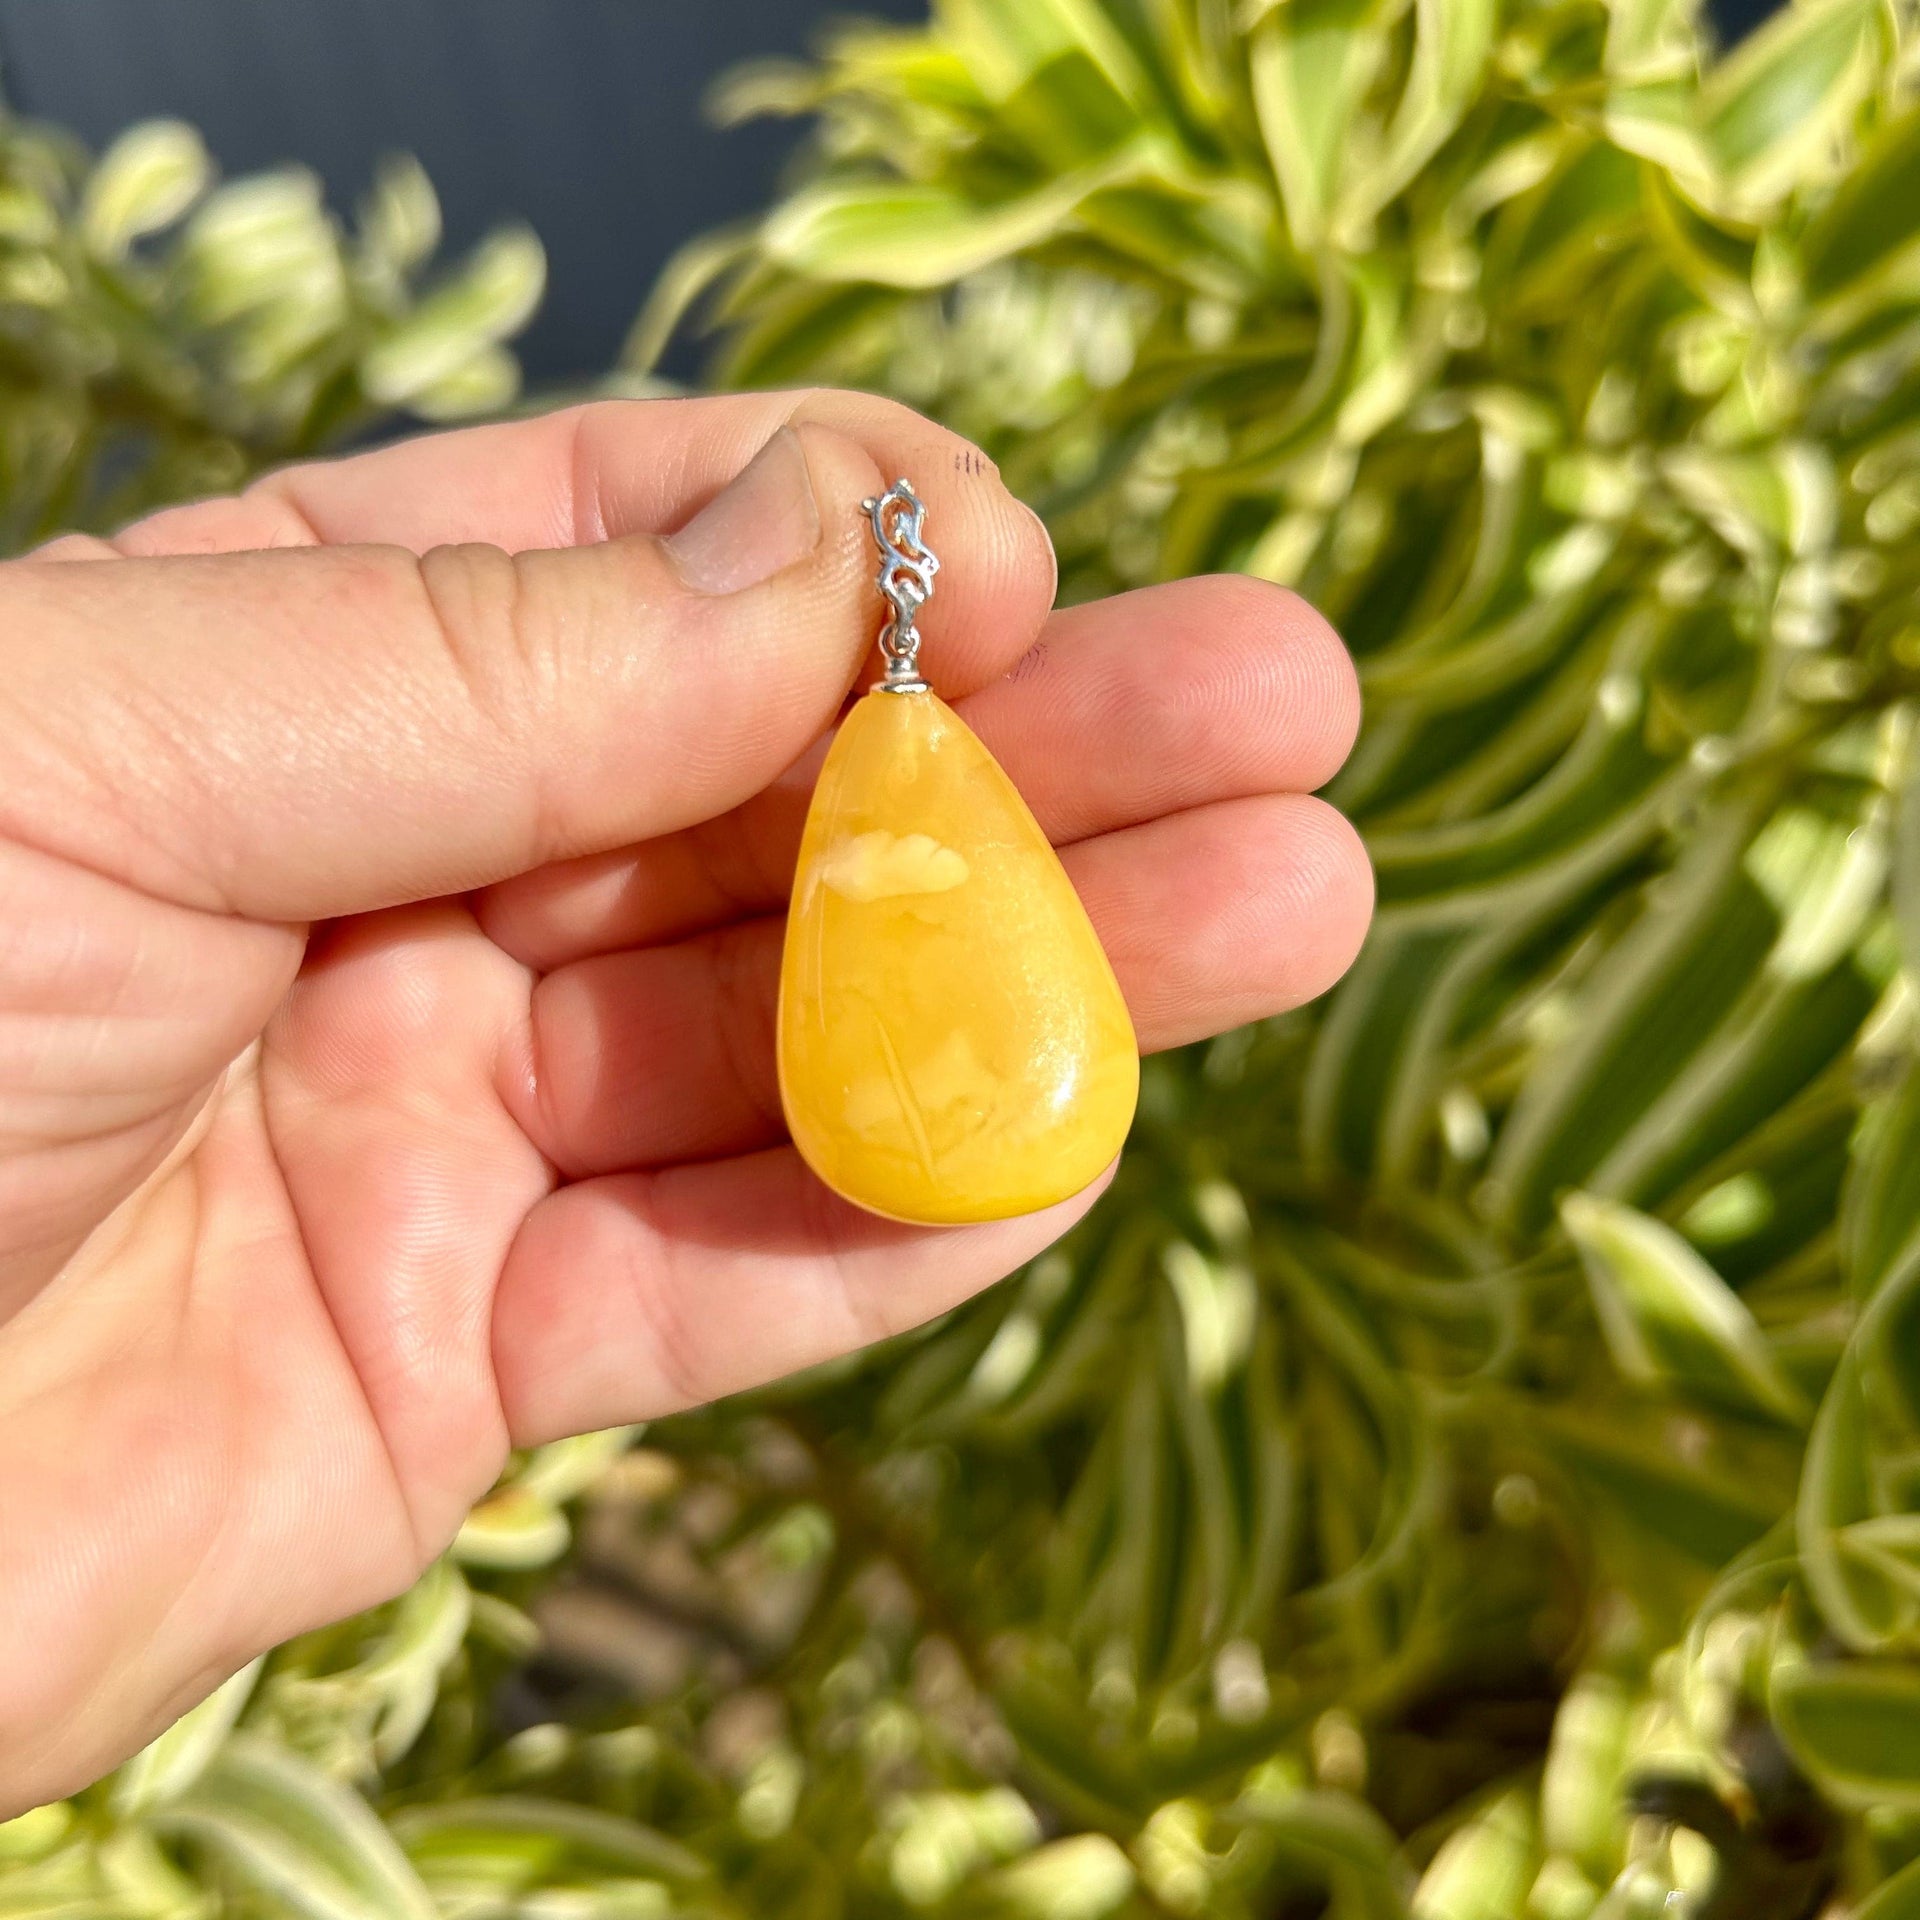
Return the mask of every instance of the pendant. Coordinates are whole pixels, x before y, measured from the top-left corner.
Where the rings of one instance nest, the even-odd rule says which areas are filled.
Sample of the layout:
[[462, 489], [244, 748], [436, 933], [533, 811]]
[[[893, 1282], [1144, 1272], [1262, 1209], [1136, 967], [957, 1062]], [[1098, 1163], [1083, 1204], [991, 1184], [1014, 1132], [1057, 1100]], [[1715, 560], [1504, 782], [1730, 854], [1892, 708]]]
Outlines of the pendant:
[[1082, 1191], [1119, 1153], [1138, 1100], [1139, 1062], [1132, 1024], [1108, 960], [1059, 860], [1010, 779], [971, 731], [919, 676], [916, 620], [940, 565], [921, 539], [925, 509], [905, 479], [865, 507], [883, 558], [877, 582], [893, 611], [880, 640], [886, 676], [851, 709], [830, 748], [807, 816], [787, 922], [779, 991], [777, 1053], [782, 1101], [792, 1138], [808, 1165], [835, 1192], [865, 1209], [904, 1222], [935, 1224], [988, 1221], [1034, 1211]]

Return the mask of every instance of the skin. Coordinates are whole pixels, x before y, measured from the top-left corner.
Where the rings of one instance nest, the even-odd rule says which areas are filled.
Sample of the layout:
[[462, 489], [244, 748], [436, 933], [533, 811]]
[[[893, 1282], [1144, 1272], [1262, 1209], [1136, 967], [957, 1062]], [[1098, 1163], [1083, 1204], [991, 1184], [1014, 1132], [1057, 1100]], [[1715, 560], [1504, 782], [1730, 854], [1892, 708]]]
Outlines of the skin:
[[[1196, 579], [1057, 614], [1047, 537], [975, 448], [890, 402], [831, 392], [598, 405], [283, 471], [242, 495], [161, 512], [108, 542], [73, 537], [0, 569], [0, 1490], [0, 1814], [96, 1779], [263, 1648], [400, 1592], [444, 1546], [514, 1446], [668, 1413], [800, 1368], [933, 1317], [1028, 1260], [1087, 1210], [1094, 1190], [1044, 1214], [975, 1228], [924, 1231], [874, 1220], [827, 1194], [784, 1143], [771, 1050], [781, 917], [811, 774], [848, 687], [869, 671], [878, 616], [861, 497], [912, 475], [945, 569], [923, 624], [927, 670], [1020, 784], [1083, 894], [1149, 1049], [1177, 1045], [1307, 1000], [1348, 966], [1371, 911], [1369, 867], [1352, 829], [1312, 794], [1349, 750], [1359, 711], [1351, 665], [1324, 621], [1285, 591], [1242, 579]], [[786, 427], [811, 487], [818, 539], [768, 579], [734, 592], [693, 591], [670, 537]]]

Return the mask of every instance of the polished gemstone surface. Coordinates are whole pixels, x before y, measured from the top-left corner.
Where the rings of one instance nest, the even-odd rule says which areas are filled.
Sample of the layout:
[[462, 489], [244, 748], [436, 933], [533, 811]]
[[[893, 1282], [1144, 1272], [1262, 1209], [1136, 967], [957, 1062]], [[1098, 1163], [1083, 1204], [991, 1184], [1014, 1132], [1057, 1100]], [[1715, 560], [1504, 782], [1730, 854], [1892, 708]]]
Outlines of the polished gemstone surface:
[[874, 692], [856, 703], [829, 752], [807, 819], [790, 908], [780, 985], [778, 1057], [782, 1097], [794, 1142], [819, 1177], [850, 1201], [893, 1218], [924, 1223], [978, 1222], [1035, 1210], [1082, 1190], [1118, 1153], [1135, 1109], [1139, 1075], [1135, 1035], [1111, 967], [1060, 863], [1011, 781], [962, 721], [931, 692]]

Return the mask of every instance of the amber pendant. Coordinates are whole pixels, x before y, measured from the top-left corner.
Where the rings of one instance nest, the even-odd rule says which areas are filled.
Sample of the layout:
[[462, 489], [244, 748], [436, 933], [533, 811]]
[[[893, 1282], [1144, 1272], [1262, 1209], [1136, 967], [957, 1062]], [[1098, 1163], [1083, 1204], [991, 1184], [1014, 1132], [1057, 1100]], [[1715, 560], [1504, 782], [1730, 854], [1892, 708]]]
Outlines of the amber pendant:
[[851, 709], [828, 754], [806, 823], [791, 900], [780, 981], [777, 1048], [781, 1094], [792, 1138], [811, 1168], [842, 1197], [889, 1218], [927, 1224], [987, 1221], [1037, 1210], [1084, 1189], [1117, 1155], [1133, 1116], [1139, 1079], [1135, 1033], [1112, 970], [1059, 860], [1011, 781], [978, 739], [919, 677], [913, 617], [930, 593], [936, 565], [920, 538], [924, 509], [904, 480], [868, 508], [885, 557], [879, 582], [895, 611], [882, 640], [887, 677]]

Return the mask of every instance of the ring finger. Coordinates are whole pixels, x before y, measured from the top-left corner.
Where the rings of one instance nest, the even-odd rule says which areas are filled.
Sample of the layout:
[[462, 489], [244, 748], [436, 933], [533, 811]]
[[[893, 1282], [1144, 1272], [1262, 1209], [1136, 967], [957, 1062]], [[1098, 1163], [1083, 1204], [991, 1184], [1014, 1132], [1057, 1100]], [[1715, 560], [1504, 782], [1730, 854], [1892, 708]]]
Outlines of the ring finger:
[[[1358, 838], [1337, 812], [1307, 795], [1269, 795], [1208, 806], [1075, 844], [1061, 855], [1113, 963], [1145, 1052], [1173, 1046], [1283, 1010], [1325, 990], [1351, 962], [1371, 908], [1371, 877]], [[511, 1075], [507, 1095], [534, 1144], [570, 1177], [743, 1153], [784, 1138], [775, 1070], [774, 1017], [783, 920], [753, 919], [682, 943], [590, 958], [550, 973], [535, 989], [524, 1057]]]

